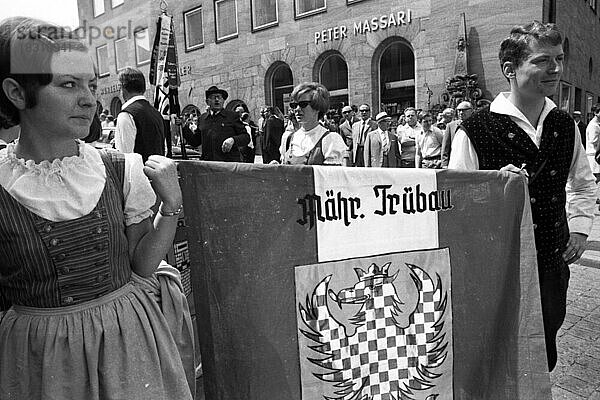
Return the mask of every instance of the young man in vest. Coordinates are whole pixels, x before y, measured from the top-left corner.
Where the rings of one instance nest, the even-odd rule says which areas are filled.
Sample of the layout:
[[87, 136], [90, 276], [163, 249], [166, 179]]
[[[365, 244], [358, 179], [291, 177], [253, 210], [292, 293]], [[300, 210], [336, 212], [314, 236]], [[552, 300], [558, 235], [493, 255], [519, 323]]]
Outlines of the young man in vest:
[[119, 73], [119, 80], [123, 97], [125, 101], [120, 112], [117, 117], [117, 122], [115, 132], [115, 145], [116, 149], [125, 153], [139, 153], [145, 162], [151, 154], [165, 155], [164, 125], [162, 116], [159, 111], [152, 107], [149, 102], [145, 99], [144, 94], [146, 89], [145, 78], [141, 71], [128, 67]]
[[564, 56], [562, 45], [562, 36], [554, 24], [543, 24], [536, 21], [523, 26], [513, 28], [509, 36], [501, 43], [499, 55], [502, 72], [510, 84], [510, 92], [500, 93], [488, 108], [478, 112], [463, 122], [453, 140], [449, 168], [497, 170], [519, 173], [528, 177], [528, 182], [536, 245], [542, 307], [549, 371], [553, 370], [557, 362], [556, 335], [565, 318], [567, 289], [570, 274], [568, 265], [579, 259], [583, 252], [593, 221], [595, 197], [594, 178], [589, 168], [576, 124], [568, 114], [557, 109], [556, 105], [547, 97], [555, 93], [562, 73]]

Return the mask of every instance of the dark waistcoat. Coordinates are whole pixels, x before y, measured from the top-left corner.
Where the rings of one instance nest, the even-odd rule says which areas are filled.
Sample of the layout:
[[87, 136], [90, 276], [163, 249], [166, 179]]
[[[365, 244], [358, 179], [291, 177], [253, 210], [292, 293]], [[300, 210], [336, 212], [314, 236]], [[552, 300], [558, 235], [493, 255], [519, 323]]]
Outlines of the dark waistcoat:
[[164, 128], [163, 119], [160, 113], [150, 105], [148, 101], [144, 100], [136, 100], [121, 111], [126, 112], [132, 115], [137, 130], [134, 148], [134, 152], [142, 155], [143, 160], [146, 161], [149, 155], [155, 154], [160, 155], [164, 155]]
[[31, 212], [15, 200], [7, 191], [0, 187], [0, 310], [7, 309], [13, 304], [47, 308], [73, 305], [97, 298], [121, 287], [129, 281], [131, 273], [123, 213], [123, 201], [124, 157], [122, 153], [102, 150], [101, 154], [107, 173], [105, 188], [96, 206], [89, 214], [73, 220], [57, 222], [49, 221]]
[[565, 188], [573, 155], [574, 143], [574, 123], [569, 115], [554, 108], [548, 115], [544, 121], [541, 141], [539, 149], [529, 137], [509, 116], [495, 113], [485, 110], [476, 113], [463, 122], [462, 126], [474, 147], [479, 160], [479, 168], [483, 170], [497, 170], [509, 164], [520, 167], [524, 164], [529, 176], [529, 189], [536, 244], [539, 274], [559, 269], [564, 263], [562, 256], [569, 238], [569, 233], [565, 209], [566, 199]]

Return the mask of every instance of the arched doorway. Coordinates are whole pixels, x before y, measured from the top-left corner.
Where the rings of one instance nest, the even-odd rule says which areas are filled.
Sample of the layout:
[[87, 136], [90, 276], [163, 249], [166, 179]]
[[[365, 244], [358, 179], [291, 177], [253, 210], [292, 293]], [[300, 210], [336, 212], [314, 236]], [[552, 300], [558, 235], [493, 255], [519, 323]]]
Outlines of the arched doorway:
[[110, 114], [114, 116], [116, 121], [116, 116], [118, 115], [121, 110], [122, 106], [122, 102], [120, 98], [119, 97], [115, 97], [111, 100], [110, 107]]
[[340, 53], [336, 51], [328, 51], [319, 56], [316, 61], [313, 73], [314, 78], [328, 89], [330, 93], [330, 109], [340, 110], [345, 105], [349, 105], [348, 86], [348, 69], [346, 61]]
[[385, 111], [389, 114], [399, 113], [407, 107], [415, 106], [415, 62], [413, 50], [410, 46], [404, 39], [398, 37], [388, 38], [388, 39], [380, 44], [374, 55], [379, 80], [376, 87], [379, 89], [379, 104], [381, 104], [381, 111]]
[[293, 76], [290, 67], [285, 62], [278, 61], [270, 66], [265, 75], [265, 84], [267, 105], [277, 106], [282, 112], [287, 113], [287, 109], [289, 106], [289, 96], [293, 89]]

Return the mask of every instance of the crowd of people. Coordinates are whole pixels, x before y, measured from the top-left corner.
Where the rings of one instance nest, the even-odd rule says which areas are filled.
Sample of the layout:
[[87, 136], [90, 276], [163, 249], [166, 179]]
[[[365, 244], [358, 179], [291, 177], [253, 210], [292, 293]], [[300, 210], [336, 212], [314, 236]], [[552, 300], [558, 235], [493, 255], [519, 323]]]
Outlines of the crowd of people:
[[[556, 366], [556, 334], [564, 319], [570, 264], [581, 256], [592, 225], [600, 167], [597, 162], [600, 145], [600, 104], [593, 106], [594, 117], [586, 126], [562, 111], [549, 98], [556, 90], [563, 64], [562, 35], [554, 25], [535, 22], [514, 28], [500, 46], [500, 65], [511, 91], [499, 94], [488, 108], [473, 113], [473, 105], [465, 100], [437, 115], [410, 107], [394, 117], [383, 111], [372, 117], [370, 104], [342, 107], [340, 120], [334, 123], [326, 116], [330, 108], [328, 90], [318, 82], [299, 83], [292, 91], [287, 116], [274, 106], [265, 107], [257, 124], [252, 122], [245, 106], [226, 111], [227, 90], [212, 86], [205, 91], [206, 112], [168, 121], [144, 99], [146, 79], [138, 69], [126, 68], [118, 75], [125, 101], [114, 126], [115, 149], [97, 149], [85, 142], [98, 141], [98, 127], [111, 128], [110, 116], [96, 111], [97, 70], [87, 47], [61, 28], [33, 19], [17, 17], [0, 22], [0, 128], [19, 127], [18, 137], [0, 142], [0, 361], [0, 399], [82, 398], [191, 399], [194, 393], [193, 341], [182, 327], [190, 318], [176, 270], [161, 261], [173, 241], [182, 202], [175, 163], [167, 157], [170, 129], [180, 126], [187, 144], [200, 147], [203, 161], [253, 162], [258, 149], [265, 164], [489, 170], [507, 171], [524, 176], [529, 188], [538, 260], [542, 306], [549, 370]], [[26, 51], [33, 46], [40, 51]]]

